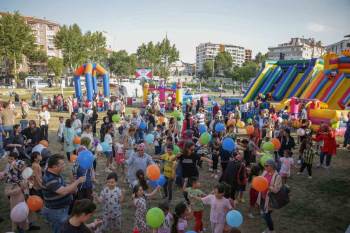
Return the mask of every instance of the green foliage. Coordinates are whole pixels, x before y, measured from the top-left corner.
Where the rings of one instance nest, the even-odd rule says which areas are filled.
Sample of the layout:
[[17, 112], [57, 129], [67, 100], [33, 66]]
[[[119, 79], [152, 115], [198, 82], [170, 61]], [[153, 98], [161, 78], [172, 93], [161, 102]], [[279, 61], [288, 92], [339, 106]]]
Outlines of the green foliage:
[[226, 51], [218, 53], [215, 59], [215, 70], [216, 74], [220, 74], [222, 76], [227, 72], [231, 70], [233, 61], [231, 55], [227, 52]]
[[214, 62], [212, 60], [208, 60], [204, 62], [203, 67], [203, 77], [207, 79], [208, 79], [208, 78], [213, 76], [213, 66]]
[[30, 69], [30, 73], [37, 73], [37, 66], [39, 63], [39, 67], [41, 65], [46, 65], [48, 59], [46, 51], [45, 51], [41, 49], [37, 48], [33, 50], [28, 54], [27, 55], [28, 62]]
[[57, 83], [60, 79], [62, 75], [64, 67], [63, 59], [55, 57], [53, 57], [48, 60], [48, 71], [54, 73], [55, 75], [55, 82]]
[[116, 52], [112, 52], [112, 53], [107, 60], [107, 63], [109, 67], [111, 72], [115, 75], [120, 76], [125, 76], [130, 75], [134, 73], [136, 68], [136, 61], [137, 59], [135, 54], [128, 55], [128, 54], [125, 50], [121, 50]]
[[27, 55], [31, 53], [36, 47], [35, 42], [35, 38], [32, 33], [32, 29], [28, 26], [18, 12], [13, 13], [15, 14], [9, 14], [3, 15], [0, 19], [0, 56], [9, 61], [11, 69], [6, 72], [8, 73], [12, 73], [17, 80], [17, 68], [18, 64], [22, 63], [23, 59], [23, 55]]
[[89, 31], [84, 35], [85, 39], [86, 46], [87, 52], [87, 57], [91, 62], [100, 63], [104, 62], [107, 56], [106, 47], [106, 39], [103, 35], [102, 32], [98, 32], [98, 31], [92, 33]]
[[257, 54], [256, 54], [255, 58], [255, 62], [258, 64], [262, 64], [267, 60], [268, 56], [268, 55], [267, 53], [263, 54], [260, 52]]

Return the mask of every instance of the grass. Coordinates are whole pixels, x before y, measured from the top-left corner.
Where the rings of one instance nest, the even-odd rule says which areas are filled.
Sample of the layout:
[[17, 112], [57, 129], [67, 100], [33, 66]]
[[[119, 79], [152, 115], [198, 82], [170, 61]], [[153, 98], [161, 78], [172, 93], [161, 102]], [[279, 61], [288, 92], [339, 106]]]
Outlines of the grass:
[[[342, 149], [338, 149], [337, 156], [333, 158], [332, 164], [332, 168], [328, 170], [324, 169], [313, 168], [313, 179], [309, 180], [305, 174], [299, 176], [295, 174], [297, 170], [292, 171], [292, 176], [288, 181], [289, 186], [291, 187], [290, 202], [287, 206], [279, 210], [273, 211], [272, 215], [277, 233], [343, 233], [348, 226], [350, 213], [350, 180], [349, 176], [350, 158], [349, 152]], [[247, 218], [249, 198], [248, 192], [244, 192], [244, 196], [246, 203], [238, 205], [238, 210], [241, 211], [244, 217], [244, 222], [241, 228], [242, 232], [247, 233], [258, 233], [263, 231], [266, 227], [264, 221], [259, 217], [257, 211], [255, 220]], [[134, 208], [131, 197], [131, 190], [123, 183], [118, 184], [126, 191], [126, 200], [122, 205], [123, 233], [128, 233], [132, 232], [134, 220]], [[49, 132], [50, 150], [56, 153], [62, 153], [61, 146], [56, 140], [56, 134], [58, 119], [59, 116], [69, 117], [67, 113], [60, 113], [52, 112]], [[11, 230], [11, 225], [9, 217], [9, 202], [2, 192], [0, 192], [0, 216], [5, 218], [6, 220], [0, 224], [1, 229], [0, 232], [7, 232]], [[203, 167], [200, 171], [200, 179], [202, 186], [202, 190], [209, 194], [217, 182], [211, 177], [206, 164]], [[103, 186], [106, 175], [104, 171], [105, 159], [99, 157], [97, 169], [99, 174], [97, 177], [99, 182], [96, 186], [95, 190], [99, 192]], [[175, 187], [172, 207], [178, 202], [183, 200], [181, 191]], [[39, 223], [42, 228], [39, 233], [50, 233], [50, 229], [43, 219], [39, 216]], [[207, 228], [206, 232], [210, 232], [209, 219], [209, 208], [206, 208], [204, 218], [205, 227]], [[149, 207], [157, 206], [162, 201], [158, 195], [154, 199], [150, 200]], [[71, 164], [67, 164], [64, 174], [68, 181], [68, 176], [71, 170]], [[6, 161], [1, 159], [0, 164], [0, 169], [4, 168]], [[99, 208], [94, 216], [100, 216], [101, 211]], [[35, 113], [31, 112], [30, 118], [35, 119]], [[101, 112], [99, 115], [100, 121], [105, 114]], [[0, 183], [0, 189], [3, 190], [3, 183]], [[153, 148], [146, 148], [150, 153]], [[117, 171], [118, 175], [122, 176], [121, 171]], [[314, 164], [317, 165], [317, 157]], [[193, 226], [193, 220], [189, 226]], [[128, 108], [129, 113], [132, 108]]]

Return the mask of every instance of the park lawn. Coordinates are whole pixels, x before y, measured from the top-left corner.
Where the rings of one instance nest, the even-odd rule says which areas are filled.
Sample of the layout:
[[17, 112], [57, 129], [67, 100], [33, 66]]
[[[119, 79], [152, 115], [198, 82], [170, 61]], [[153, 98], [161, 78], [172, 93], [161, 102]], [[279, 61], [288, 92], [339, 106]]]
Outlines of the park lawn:
[[[328, 170], [313, 168], [313, 180], [308, 180], [306, 174], [298, 176], [295, 169], [292, 176], [288, 182], [291, 188], [291, 202], [287, 206], [280, 210], [276, 210], [272, 214], [277, 233], [289, 233], [293, 232], [304, 233], [343, 233], [349, 224], [350, 208], [350, 180], [349, 176], [350, 158], [350, 153], [341, 148], [333, 159], [332, 168]], [[255, 233], [262, 232], [265, 228], [264, 221], [258, 216], [254, 219], [249, 219], [247, 215], [249, 199], [248, 192], [248, 188], [244, 195], [246, 202], [238, 205], [238, 210], [242, 212], [244, 216], [244, 222], [241, 228], [242, 232], [247, 233]], [[122, 205], [122, 209], [123, 213], [122, 217], [123, 233], [128, 233], [132, 232], [134, 220], [134, 209], [131, 197], [131, 190], [120, 180], [119, 184], [126, 192], [126, 200]], [[63, 154], [62, 146], [57, 142], [56, 135], [59, 116], [69, 117], [67, 113], [60, 113], [52, 112], [51, 116], [49, 132], [50, 150], [54, 153], [59, 153]], [[1, 223], [1, 232], [6, 232], [11, 231], [11, 224], [9, 216], [9, 203], [7, 198], [3, 193], [4, 185], [0, 182], [0, 216], [4, 217], [5, 221]], [[200, 179], [203, 191], [210, 193], [217, 182], [209, 175], [207, 163], [200, 170]], [[98, 183], [95, 190], [99, 192], [103, 186], [107, 174], [104, 172], [105, 164], [105, 158], [98, 158], [97, 175]], [[172, 203], [172, 208], [178, 202], [183, 200], [181, 189], [175, 188], [174, 199]], [[39, 232], [44, 233], [51, 232], [44, 220], [40, 216], [39, 223], [42, 228]], [[205, 208], [205, 222], [206, 232], [210, 232], [209, 219], [209, 208]], [[156, 195], [155, 199], [150, 200], [149, 207], [157, 206], [161, 202], [160, 195]], [[68, 179], [71, 169], [71, 164], [67, 162], [64, 176]], [[6, 159], [0, 160], [0, 169], [2, 170], [6, 163]], [[34, 111], [31, 111], [30, 119], [36, 119]], [[96, 217], [102, 216], [99, 208], [95, 216]], [[99, 120], [101, 120], [105, 113], [99, 113]], [[121, 176], [122, 172], [118, 170], [118, 175]], [[129, 114], [132, 108], [127, 108]], [[314, 162], [314, 167], [317, 163], [316, 158]], [[149, 151], [153, 148], [147, 148]], [[297, 153], [294, 154], [296, 159]], [[190, 225], [193, 226], [192, 221]]]

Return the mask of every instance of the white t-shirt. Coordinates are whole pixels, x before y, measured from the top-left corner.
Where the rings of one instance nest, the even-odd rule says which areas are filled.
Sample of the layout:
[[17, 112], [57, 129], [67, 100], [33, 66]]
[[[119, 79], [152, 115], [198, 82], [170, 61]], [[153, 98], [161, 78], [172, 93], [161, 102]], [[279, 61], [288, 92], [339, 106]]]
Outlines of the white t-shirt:
[[108, 143], [109, 146], [107, 151], [110, 152], [112, 151], [112, 145], [113, 141], [111, 136], [108, 132], [106, 135], [105, 133], [104, 142]]
[[282, 157], [280, 158], [281, 166], [280, 173], [281, 175], [285, 175], [290, 176], [290, 174], [291, 166], [294, 165], [294, 161], [293, 158], [289, 157], [290, 158]]

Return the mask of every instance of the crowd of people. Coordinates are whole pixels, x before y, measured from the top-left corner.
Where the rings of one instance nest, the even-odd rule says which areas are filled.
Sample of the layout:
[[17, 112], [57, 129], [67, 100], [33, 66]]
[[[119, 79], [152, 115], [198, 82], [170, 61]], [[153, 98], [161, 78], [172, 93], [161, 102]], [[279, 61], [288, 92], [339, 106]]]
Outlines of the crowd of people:
[[[162, 197], [162, 201], [158, 208], [163, 210], [165, 217], [164, 223], [152, 232], [167, 233], [184, 233], [190, 230], [189, 221], [194, 221], [194, 232], [210, 232], [205, 230], [208, 226], [203, 222], [205, 205], [210, 206], [210, 225], [212, 233], [240, 232], [239, 229], [226, 224], [226, 213], [233, 209], [239, 210], [247, 194], [249, 198], [249, 218], [256, 218], [259, 214], [264, 218], [267, 228], [264, 233], [274, 232], [275, 228], [272, 216], [271, 193], [277, 193], [284, 187], [288, 187], [288, 179], [293, 173], [293, 168], [299, 169], [297, 174], [302, 174], [306, 167], [309, 179], [311, 180], [315, 155], [319, 155], [318, 167], [328, 169], [336, 152], [335, 130], [324, 122], [316, 133], [312, 131], [303, 108], [300, 114], [302, 116], [296, 129], [291, 118], [286, 109], [277, 112], [267, 99], [259, 97], [257, 101], [240, 106], [236, 106], [233, 111], [224, 116], [217, 103], [209, 115], [201, 100], [176, 106], [172, 114], [166, 114], [160, 106], [152, 104], [139, 111], [133, 110], [130, 116], [126, 116], [125, 101], [121, 98], [107, 101], [107, 113], [99, 125], [98, 116], [101, 107], [97, 102], [92, 106], [81, 103], [75, 108], [71, 97], [67, 101], [72, 101], [68, 106], [69, 118], [59, 117], [57, 139], [49, 138], [50, 113], [47, 106], [41, 106], [36, 115], [37, 119], [27, 120], [31, 106], [23, 99], [20, 103], [20, 112], [11, 101], [3, 104], [0, 110], [0, 155], [6, 154], [7, 164], [0, 177], [5, 184], [5, 194], [9, 199], [11, 210], [32, 195], [37, 195], [43, 199], [43, 207], [39, 212], [31, 211], [26, 219], [19, 222], [13, 221], [13, 231], [38, 230], [37, 220], [40, 216], [45, 218], [54, 233], [67, 232], [123, 232], [123, 203], [132, 199], [135, 210], [134, 232], [144, 233], [151, 232], [147, 224], [146, 215], [150, 207], [148, 199]], [[161, 166], [164, 182], [158, 182], [148, 179], [147, 168], [153, 165]], [[258, 176], [265, 177], [268, 182], [268, 190], [260, 192], [254, 189], [250, 183]], [[208, 167], [211, 174], [212, 190], [201, 190], [201, 176]], [[77, 158], [88, 151], [94, 155], [93, 163], [88, 167], [83, 166]], [[342, 119], [346, 122], [344, 148], [350, 144], [350, 113]], [[95, 190], [96, 176], [102, 172], [106, 173], [105, 185], [101, 191]], [[59, 94], [49, 109], [63, 110], [63, 98]], [[281, 146], [272, 150], [264, 148], [264, 144], [276, 138]], [[226, 150], [222, 142], [231, 137], [236, 147], [232, 150]], [[102, 217], [87, 224], [95, 212], [98, 205], [101, 205]], [[63, 175], [67, 163], [72, 163], [69, 185]], [[56, 143], [51, 140], [57, 140], [64, 154], [57, 151], [50, 151], [49, 143]], [[120, 187], [125, 183], [129, 186], [133, 197], [125, 196], [126, 191]], [[175, 193], [180, 193], [183, 197], [181, 202], [173, 203]], [[33, 170], [30, 176], [26, 178], [22, 171], [29, 167]], [[245, 124], [253, 129], [248, 135], [242, 133]], [[206, 143], [201, 138], [204, 133], [211, 134], [210, 140]], [[104, 171], [97, 170], [97, 163], [106, 163]], [[271, 154], [268, 160], [261, 162], [265, 154]], [[16, 116], [22, 118], [17, 125]], [[247, 187], [249, 192], [245, 194]]]

